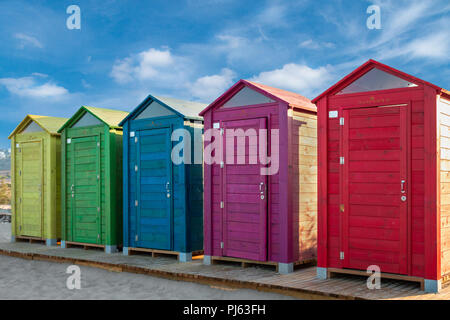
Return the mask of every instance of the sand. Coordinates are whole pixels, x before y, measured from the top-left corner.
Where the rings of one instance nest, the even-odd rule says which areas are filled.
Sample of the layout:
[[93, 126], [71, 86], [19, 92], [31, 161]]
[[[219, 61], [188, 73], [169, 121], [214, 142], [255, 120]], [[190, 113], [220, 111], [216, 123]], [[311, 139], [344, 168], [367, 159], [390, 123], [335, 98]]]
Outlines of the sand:
[[[69, 276], [66, 271], [69, 264], [61, 264], [42, 261], [31, 261], [15, 258], [0, 255], [0, 299], [87, 299], [91, 300], [104, 299], [134, 299], [138, 300], [153, 299], [186, 299], [223, 300], [234, 299], [238, 300], [245, 299], [253, 300], [282, 299], [293, 299], [293, 298], [281, 295], [250, 290], [211, 287], [206, 285], [177, 281], [168, 280], [154, 277], [129, 273], [119, 273], [88, 267], [81, 267], [81, 290], [69, 290], [66, 286], [66, 281]], [[10, 241], [10, 224], [0, 224], [0, 242]]]

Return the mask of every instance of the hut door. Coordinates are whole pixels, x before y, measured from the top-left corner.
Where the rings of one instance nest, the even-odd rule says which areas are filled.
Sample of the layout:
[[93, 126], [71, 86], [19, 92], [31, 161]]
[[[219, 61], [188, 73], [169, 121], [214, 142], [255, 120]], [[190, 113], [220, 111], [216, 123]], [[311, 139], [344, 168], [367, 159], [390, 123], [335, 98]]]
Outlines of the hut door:
[[342, 185], [341, 186], [341, 250], [340, 257], [344, 268], [358, 269], [365, 270], [372, 265], [378, 265], [383, 273], [408, 274], [408, 251], [407, 247], [408, 231], [408, 204], [410, 200], [410, 180], [408, 170], [409, 165], [408, 161], [409, 157], [408, 110], [407, 105], [391, 106], [348, 109], [344, 110], [344, 120], [341, 127], [342, 141], [341, 150], [343, 157], [340, 168]]
[[[223, 227], [221, 247], [225, 256], [262, 261], [267, 261], [267, 197], [268, 193], [267, 176], [261, 174], [261, 170], [264, 166], [260, 164], [258, 149], [260, 129], [266, 129], [266, 118], [223, 122], [224, 134], [224, 164], [221, 173], [223, 184], [222, 190], [223, 202]], [[237, 138], [243, 134], [245, 139]]]
[[72, 241], [82, 243], [101, 244], [102, 240], [101, 219], [102, 221], [101, 194], [100, 190], [102, 178], [100, 163], [101, 151], [100, 136], [89, 136], [91, 137], [72, 138], [67, 146], [69, 150], [68, 165], [67, 190], [68, 208], [71, 218], [68, 227], [71, 228]]
[[132, 176], [136, 176], [135, 185], [136, 192], [135, 200], [129, 204], [135, 208], [131, 208], [130, 212], [134, 212], [136, 216], [134, 228], [135, 232], [131, 234], [131, 243], [138, 247], [166, 250], [173, 250], [173, 219], [172, 215], [173, 199], [172, 167], [171, 156], [171, 130], [168, 128], [156, 129], [137, 131], [134, 138], [136, 161], [130, 161]]
[[19, 200], [19, 204], [21, 209], [21, 218], [19, 226], [19, 235], [37, 237], [42, 237], [42, 224], [43, 202], [43, 158], [42, 141], [34, 141], [30, 142], [25, 142], [20, 144], [21, 162], [19, 173], [19, 178], [21, 182], [21, 196]]

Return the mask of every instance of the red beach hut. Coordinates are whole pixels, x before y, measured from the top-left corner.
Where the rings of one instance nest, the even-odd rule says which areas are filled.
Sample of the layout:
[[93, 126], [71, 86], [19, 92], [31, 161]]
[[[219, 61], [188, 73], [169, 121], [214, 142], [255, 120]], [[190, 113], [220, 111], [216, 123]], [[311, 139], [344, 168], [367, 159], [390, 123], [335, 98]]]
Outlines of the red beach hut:
[[450, 92], [439, 87], [375, 61], [370, 60], [313, 100], [318, 109], [319, 162], [318, 263], [318, 278], [326, 278], [332, 273], [365, 270], [372, 266], [378, 266], [383, 276], [422, 282], [427, 292], [438, 292], [444, 276], [450, 274]]
[[[206, 108], [200, 115], [204, 117], [205, 125], [204, 210], [204, 235], [205, 265], [215, 260], [227, 260], [271, 264], [275, 264], [280, 273], [292, 272], [295, 263], [315, 259], [316, 255], [317, 165], [317, 138], [316, 107], [306, 98], [297, 94], [244, 80], [240, 80], [219, 98]], [[263, 161], [264, 155], [270, 157]]]

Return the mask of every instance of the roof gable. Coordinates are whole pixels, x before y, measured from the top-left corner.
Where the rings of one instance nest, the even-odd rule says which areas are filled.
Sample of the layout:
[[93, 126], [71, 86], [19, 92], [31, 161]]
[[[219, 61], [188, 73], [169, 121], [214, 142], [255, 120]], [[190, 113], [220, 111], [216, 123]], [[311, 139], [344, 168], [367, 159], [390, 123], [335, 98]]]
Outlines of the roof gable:
[[235, 84], [228, 90], [206, 108], [199, 114], [202, 116], [209, 110], [222, 106], [230, 100], [240, 91], [245, 87], [247, 87], [259, 93], [276, 102], [280, 103], [284, 103], [292, 107], [306, 110], [316, 112], [316, 106], [307, 98], [295, 93], [280, 89], [271, 87], [246, 80], [240, 80]]
[[52, 135], [58, 135], [58, 128], [65, 123], [68, 119], [64, 118], [33, 115], [27, 115], [22, 121], [14, 130], [10, 135], [9, 138], [10, 139], [15, 135], [22, 132], [31, 124], [34, 122], [36, 124], [43, 130]]
[[[205, 108], [206, 104], [164, 97], [158, 97], [149, 95], [143, 102], [130, 113], [127, 117], [123, 119], [119, 125], [123, 126], [128, 120], [141, 118], [142, 119], [141, 115], [145, 112], [149, 112], [145, 118], [149, 118], [158, 116], [168, 116], [172, 114], [180, 117], [184, 119], [198, 120], [202, 121], [204, 119], [197, 115]], [[151, 109], [152, 105], [161, 108], [161, 107], [167, 109], [167, 113], [162, 110], [158, 110], [161, 111], [152, 115]]]
[[113, 129], [121, 129], [120, 123], [129, 113], [127, 112], [116, 110], [100, 108], [96, 108], [92, 107], [82, 106], [57, 132], [61, 132], [66, 128], [71, 127], [76, 123], [87, 113], [89, 113], [97, 119], [106, 125]]
[[[338, 94], [345, 89], [348, 88], [355, 83], [361, 87], [368, 86], [363, 84], [364, 77], [368, 81], [370, 77], [375, 80], [376, 76], [372, 70], [376, 69], [393, 77], [391, 81], [396, 78], [397, 85], [403, 85], [403, 89], [407, 87], [407, 84], [411, 84], [410, 87], [417, 86], [422, 86], [424, 85], [432, 87], [438, 91], [442, 91], [443, 89], [435, 85], [393, 68], [374, 60], [369, 60], [339, 81], [314, 99], [312, 101], [313, 103], [317, 103], [317, 101], [326, 96], [331, 95]], [[386, 90], [382, 88], [387, 84], [370, 84], [377, 90]], [[370, 92], [368, 91], [359, 91], [362, 92]], [[370, 75], [371, 71], [373, 75]], [[379, 89], [376, 89], [378, 85]], [[346, 93], [352, 93], [351, 91]]]

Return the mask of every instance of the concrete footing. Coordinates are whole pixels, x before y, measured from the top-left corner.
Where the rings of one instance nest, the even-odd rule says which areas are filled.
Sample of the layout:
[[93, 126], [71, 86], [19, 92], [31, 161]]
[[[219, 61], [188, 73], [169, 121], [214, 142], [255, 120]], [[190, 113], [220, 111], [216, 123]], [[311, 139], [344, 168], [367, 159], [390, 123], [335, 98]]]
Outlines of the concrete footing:
[[429, 280], [425, 279], [424, 282], [424, 288], [425, 292], [430, 293], [438, 293], [441, 291], [442, 287], [442, 280]]
[[128, 256], [129, 256], [129, 248], [127, 247], [123, 247], [123, 255]]
[[52, 246], [56, 246], [57, 244], [57, 239], [46, 239], [46, 246], [50, 247]]
[[16, 241], [16, 240], [15, 236], [11, 236], [11, 243], [15, 243]]
[[66, 241], [61, 241], [61, 248], [65, 249], [66, 247], [67, 249]]
[[106, 245], [105, 248], [105, 253], [110, 254], [117, 253], [118, 251], [118, 249], [116, 245]]
[[180, 252], [178, 257], [178, 261], [183, 263], [192, 261], [192, 253], [188, 253]]
[[211, 256], [204, 255], [203, 264], [206, 265], [211, 265], [212, 263], [212, 261]]
[[317, 267], [316, 270], [317, 274], [317, 278], [321, 280], [325, 280], [329, 277], [328, 276], [327, 268], [325, 268]]
[[286, 274], [293, 273], [294, 269], [294, 264], [292, 263], [278, 263], [278, 273], [281, 274]]

